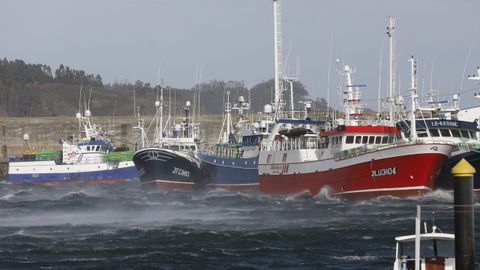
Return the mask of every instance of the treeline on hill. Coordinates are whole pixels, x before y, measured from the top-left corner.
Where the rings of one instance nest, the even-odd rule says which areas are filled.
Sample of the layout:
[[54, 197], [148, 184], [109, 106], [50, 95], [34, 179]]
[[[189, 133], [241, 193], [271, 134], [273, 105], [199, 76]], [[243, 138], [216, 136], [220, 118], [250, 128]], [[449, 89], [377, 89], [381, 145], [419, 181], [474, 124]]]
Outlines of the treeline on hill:
[[[0, 116], [13, 116], [17, 117], [30, 116], [73, 116], [78, 112], [79, 104], [84, 105], [90, 97], [90, 107], [93, 114], [98, 116], [125, 115], [134, 115], [134, 92], [135, 94], [135, 106], [141, 108], [142, 115], [152, 115], [155, 109], [154, 102], [159, 92], [157, 87], [140, 81], [108, 84], [103, 84], [101, 75], [89, 74], [82, 70], [77, 70], [61, 65], [53, 72], [49, 66], [38, 64], [28, 64], [21, 60], [9, 61], [4, 59], [0, 61]], [[235, 103], [240, 95], [247, 100], [251, 100], [251, 112], [262, 111], [265, 104], [271, 103], [273, 92], [273, 79], [259, 83], [249, 90], [240, 82], [210, 81], [196, 85], [189, 89], [180, 89], [172, 87], [164, 87], [164, 104], [169, 107], [172, 113], [180, 114], [187, 100], [196, 106], [200, 105], [200, 114], [221, 114], [223, 110], [223, 104], [226, 98], [225, 91], [230, 91], [230, 102]], [[308, 98], [309, 94], [302, 82], [294, 82], [294, 103]], [[327, 105], [325, 99], [316, 99], [314, 103], [315, 110], [326, 110]], [[288, 91], [284, 94], [289, 95]]]

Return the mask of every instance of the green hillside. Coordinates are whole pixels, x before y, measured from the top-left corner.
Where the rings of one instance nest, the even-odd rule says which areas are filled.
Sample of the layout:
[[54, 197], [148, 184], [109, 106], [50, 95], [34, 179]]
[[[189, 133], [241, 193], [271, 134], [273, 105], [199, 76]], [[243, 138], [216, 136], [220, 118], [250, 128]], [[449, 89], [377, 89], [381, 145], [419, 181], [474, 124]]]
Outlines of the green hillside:
[[[54, 72], [50, 66], [39, 64], [28, 64], [21, 60], [10, 61], [4, 58], [0, 63], [0, 116], [22, 117], [27, 116], [72, 116], [77, 113], [80, 99], [82, 105], [88, 103], [89, 96], [91, 97], [90, 108], [93, 113], [98, 116], [125, 115], [134, 115], [134, 100], [133, 95], [134, 91], [136, 106], [140, 106], [142, 115], [150, 115], [154, 113], [154, 101], [157, 95], [157, 88], [149, 84], [138, 81], [134, 83], [124, 83], [104, 84], [100, 75], [96, 74], [89, 74], [81, 70], [76, 70], [61, 64]], [[236, 101], [239, 96], [250, 97], [253, 112], [261, 111], [264, 105], [272, 101], [273, 78], [259, 83], [250, 89], [245, 88], [242, 82], [210, 81], [194, 86], [190, 89], [181, 89], [166, 85], [164, 92], [164, 99], [167, 106], [166, 110], [170, 109], [172, 113], [181, 114], [186, 100], [190, 101], [196, 106], [200, 105], [200, 114], [222, 114], [225, 90], [231, 90], [231, 101]], [[295, 82], [294, 89], [295, 103], [308, 98], [309, 94], [302, 82]], [[319, 110], [326, 110], [326, 103], [324, 99], [315, 100], [314, 109]], [[198, 107], [192, 109], [198, 112]], [[197, 101], [200, 96], [200, 102]]]

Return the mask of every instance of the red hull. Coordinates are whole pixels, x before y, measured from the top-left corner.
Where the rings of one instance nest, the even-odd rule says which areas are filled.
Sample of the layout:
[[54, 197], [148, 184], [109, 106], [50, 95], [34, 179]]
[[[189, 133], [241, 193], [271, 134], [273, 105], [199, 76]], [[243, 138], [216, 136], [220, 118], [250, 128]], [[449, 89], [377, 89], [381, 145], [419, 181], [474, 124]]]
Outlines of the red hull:
[[[356, 164], [341, 168], [315, 172], [283, 175], [260, 175], [260, 191], [270, 194], [287, 195], [302, 193], [307, 191], [313, 196], [317, 195], [322, 188], [328, 188], [332, 194], [353, 199], [366, 199], [386, 195], [405, 197], [422, 195], [431, 189], [437, 177], [443, 163], [447, 157], [441, 154], [431, 154], [420, 154], [394, 157]], [[385, 174], [381, 172], [379, 177], [373, 173], [386, 168], [395, 168], [395, 173]]]
[[155, 189], [168, 191], [171, 190], [179, 190], [192, 191], [195, 184], [186, 182], [186, 183], [170, 181], [166, 181], [156, 180], [157, 181], [144, 182], [141, 184], [143, 188]]
[[104, 179], [84, 180], [79, 180], [59, 181], [46, 181], [30, 182], [34, 184], [48, 185], [53, 184], [51, 185], [61, 184], [80, 183], [91, 184], [110, 183], [118, 183], [125, 182], [128, 180], [120, 178], [116, 178], [114, 179]]

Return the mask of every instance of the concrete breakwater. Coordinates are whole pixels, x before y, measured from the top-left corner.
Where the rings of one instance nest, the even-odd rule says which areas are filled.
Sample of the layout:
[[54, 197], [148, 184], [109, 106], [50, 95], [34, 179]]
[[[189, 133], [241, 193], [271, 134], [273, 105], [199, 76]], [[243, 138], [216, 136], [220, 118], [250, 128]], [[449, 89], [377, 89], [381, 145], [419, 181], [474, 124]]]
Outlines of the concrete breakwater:
[[[73, 117], [0, 117], [0, 177], [6, 174], [8, 157], [10, 156], [24, 153], [27, 148], [26, 143], [23, 138], [24, 133], [29, 135], [28, 145], [32, 150], [53, 149], [61, 149], [60, 140], [79, 134], [78, 120]], [[139, 131], [132, 128], [137, 125], [136, 117], [130, 116], [107, 117], [97, 116], [92, 118], [92, 122], [101, 126], [104, 131], [109, 131], [112, 135], [111, 137], [116, 147], [120, 147], [133, 149], [136, 142], [139, 142]], [[201, 139], [206, 142], [215, 142], [222, 125], [222, 117], [219, 115], [205, 115], [200, 117], [200, 130], [199, 134]], [[152, 117], [145, 117], [145, 130], [149, 127]], [[149, 139], [154, 131], [154, 125], [152, 125], [148, 131]], [[182, 119], [177, 119], [178, 124]]]

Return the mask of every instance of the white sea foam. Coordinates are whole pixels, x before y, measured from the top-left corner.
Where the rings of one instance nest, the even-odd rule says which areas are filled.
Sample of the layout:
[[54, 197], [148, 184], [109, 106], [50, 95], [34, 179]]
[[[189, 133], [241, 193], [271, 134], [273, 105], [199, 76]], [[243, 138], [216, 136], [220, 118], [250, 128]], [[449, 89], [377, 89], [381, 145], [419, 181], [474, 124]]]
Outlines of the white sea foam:
[[436, 189], [438, 190], [431, 191], [424, 195], [425, 198], [451, 202], [452, 200], [453, 202], [453, 193], [452, 191], [442, 190]]
[[343, 256], [337, 257], [339, 256], [334, 256], [333, 258], [341, 260], [352, 261], [373, 261], [378, 260], [379, 257], [375, 256], [359, 256], [353, 255], [355, 256]]
[[8, 201], [16, 196], [14, 195], [16, 194], [10, 193], [8, 194], [3, 195], [5, 196], [0, 197], [0, 200], [3, 200]]
[[51, 237], [43, 235], [31, 233], [32, 232], [27, 232], [22, 228], [15, 232], [10, 234], [0, 236], [0, 239], [5, 238], [18, 236], [27, 237], [37, 238], [50, 239]]
[[300, 192], [299, 193], [287, 196], [285, 198], [286, 201], [294, 201], [303, 199], [307, 199], [312, 198], [312, 197], [311, 193], [307, 190]]
[[343, 200], [340, 197], [332, 195], [332, 193], [331, 189], [327, 186], [322, 188], [321, 189], [318, 194], [313, 198], [317, 200], [317, 201], [319, 200], [326, 201], [324, 200], [331, 201], [339, 202]]
[[61, 198], [64, 198], [74, 196], [79, 196], [86, 197], [88, 196], [85, 190], [80, 190], [78, 191], [71, 191], [66, 193], [61, 196]]

